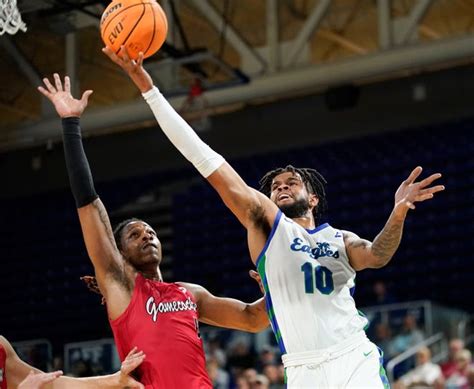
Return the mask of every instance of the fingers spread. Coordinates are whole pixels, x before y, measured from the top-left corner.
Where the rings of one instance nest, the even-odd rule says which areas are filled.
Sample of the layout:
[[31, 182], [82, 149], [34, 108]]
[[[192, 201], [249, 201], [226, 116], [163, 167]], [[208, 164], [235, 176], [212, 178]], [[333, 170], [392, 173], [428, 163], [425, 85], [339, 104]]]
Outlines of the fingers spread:
[[430, 193], [432, 194], [445, 190], [445, 186], [443, 185], [438, 185], [433, 187], [425, 189], [419, 191], [419, 194], [422, 195]]
[[64, 373], [61, 371], [54, 371], [56, 372], [47, 373], [43, 375], [41, 375], [42, 377], [42, 381], [45, 382], [50, 382], [56, 379], [62, 375]]
[[70, 80], [69, 76], [65, 76], [64, 85], [64, 90], [68, 93], [72, 92], [71, 91], [71, 87]]
[[54, 94], [55, 93], [57, 92], [55, 88], [51, 83], [48, 78], [44, 78], [43, 81], [49, 92]]
[[126, 358], [130, 357], [132, 355], [137, 351], [137, 347], [136, 346], [132, 348], [129, 353], [128, 353]]
[[87, 105], [89, 97], [93, 92], [92, 90], [86, 90], [83, 94], [81, 100], [83, 104]]
[[51, 93], [41, 86], [38, 87], [39, 92], [43, 94], [46, 97], [50, 99], [51, 99], [52, 95]]
[[122, 363], [121, 370], [122, 373], [127, 375], [137, 368], [144, 360], [146, 356], [144, 355], [139, 356], [141, 357], [137, 357], [130, 360], [127, 360]]
[[134, 347], [128, 354], [124, 361], [122, 363], [121, 369], [122, 373], [128, 374], [134, 370], [142, 363], [146, 356], [144, 352], [142, 351], [137, 351], [137, 347]]
[[139, 52], [138, 58], [136, 63], [140, 68], [143, 64], [144, 56], [143, 52]]
[[128, 50], [126, 46], [122, 45], [121, 48], [121, 55], [126, 64], [130, 62], [130, 56], [128, 52]]
[[417, 166], [410, 174], [409, 177], [405, 180], [405, 184], [410, 185], [408, 184], [412, 184], [421, 173], [422, 172], [422, 168], [421, 166]]
[[120, 65], [121, 63], [121, 59], [108, 47], [104, 47], [102, 50], [102, 52], [108, 56], [112, 61]]
[[429, 194], [420, 195], [416, 196], [415, 201], [420, 202], [433, 198], [435, 196], [431, 193], [427, 193]]
[[59, 74], [55, 73], [54, 73], [53, 77], [54, 77], [55, 84], [57, 91], [61, 91], [63, 90], [62, 85], [61, 78], [60, 80]]
[[427, 186], [431, 184], [434, 181], [438, 179], [442, 176], [440, 173], [436, 173], [424, 179], [419, 183], [422, 188]]

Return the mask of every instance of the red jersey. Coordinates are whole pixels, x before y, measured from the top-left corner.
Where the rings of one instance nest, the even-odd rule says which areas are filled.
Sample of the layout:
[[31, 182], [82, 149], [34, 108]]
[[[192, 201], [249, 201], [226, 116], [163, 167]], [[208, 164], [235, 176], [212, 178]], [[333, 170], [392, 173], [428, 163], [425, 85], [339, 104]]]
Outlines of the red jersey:
[[145, 360], [138, 368], [140, 382], [148, 389], [183, 389], [211, 389], [212, 385], [206, 370], [203, 346], [198, 331], [198, 315], [197, 308], [194, 298], [190, 292], [176, 284], [149, 280], [138, 273], [135, 280], [135, 285], [131, 300], [125, 312], [116, 319], [110, 321], [119, 355], [122, 362], [130, 350], [135, 346], [146, 354]]
[[6, 368], [6, 352], [3, 346], [0, 343], [0, 389], [7, 389]]

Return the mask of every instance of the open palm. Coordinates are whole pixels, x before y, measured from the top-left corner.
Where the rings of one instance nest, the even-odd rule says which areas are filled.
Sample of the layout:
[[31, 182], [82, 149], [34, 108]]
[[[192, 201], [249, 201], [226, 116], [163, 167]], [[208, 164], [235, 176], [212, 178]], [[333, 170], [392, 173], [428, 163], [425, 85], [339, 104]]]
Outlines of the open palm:
[[58, 74], [54, 73], [54, 79], [55, 85], [52, 85], [48, 78], [43, 79], [46, 88], [41, 86], [37, 89], [53, 103], [58, 114], [61, 118], [74, 117], [80, 117], [87, 106], [89, 97], [93, 92], [91, 89], [84, 92], [80, 100], [76, 99], [71, 95], [70, 84], [70, 80], [67, 75], [64, 79], [64, 87]]
[[144, 385], [138, 382], [129, 375], [144, 361], [145, 357], [146, 357], [143, 351], [138, 351], [136, 346], [129, 353], [125, 359], [122, 363], [120, 372], [119, 373], [119, 385], [125, 388], [144, 389]]
[[395, 195], [395, 206], [398, 208], [415, 209], [414, 202], [421, 202], [433, 198], [434, 194], [445, 189], [443, 185], [430, 186], [433, 182], [441, 177], [440, 173], [433, 174], [419, 182], [415, 182], [421, 173], [423, 169], [419, 166], [414, 169], [406, 180], [402, 182]]

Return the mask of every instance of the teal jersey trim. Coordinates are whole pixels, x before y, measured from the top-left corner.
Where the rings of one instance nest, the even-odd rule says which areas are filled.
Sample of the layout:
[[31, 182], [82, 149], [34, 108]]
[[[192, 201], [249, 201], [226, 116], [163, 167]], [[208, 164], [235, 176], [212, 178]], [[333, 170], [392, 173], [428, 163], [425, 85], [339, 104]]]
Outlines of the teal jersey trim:
[[282, 354], [286, 354], [286, 350], [281, 334], [275, 314], [266, 276], [265, 270], [266, 256], [264, 255], [259, 258], [257, 266], [257, 270], [259, 273], [261, 278], [265, 293], [265, 298], [267, 313], [272, 326], [273, 331]]

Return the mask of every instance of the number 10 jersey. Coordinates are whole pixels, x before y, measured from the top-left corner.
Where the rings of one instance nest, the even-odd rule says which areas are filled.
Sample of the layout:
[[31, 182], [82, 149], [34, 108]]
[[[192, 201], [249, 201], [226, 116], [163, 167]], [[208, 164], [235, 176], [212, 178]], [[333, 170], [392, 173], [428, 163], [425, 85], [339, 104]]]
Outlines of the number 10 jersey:
[[350, 266], [343, 239], [343, 233], [327, 224], [322, 225], [313, 230], [307, 230], [283, 214], [280, 210], [277, 215], [269, 237], [257, 261], [257, 268], [262, 280], [266, 294], [266, 305], [270, 321], [282, 354], [319, 350], [335, 345], [364, 330], [369, 321], [357, 310], [352, 295], [355, 285], [355, 270]]

